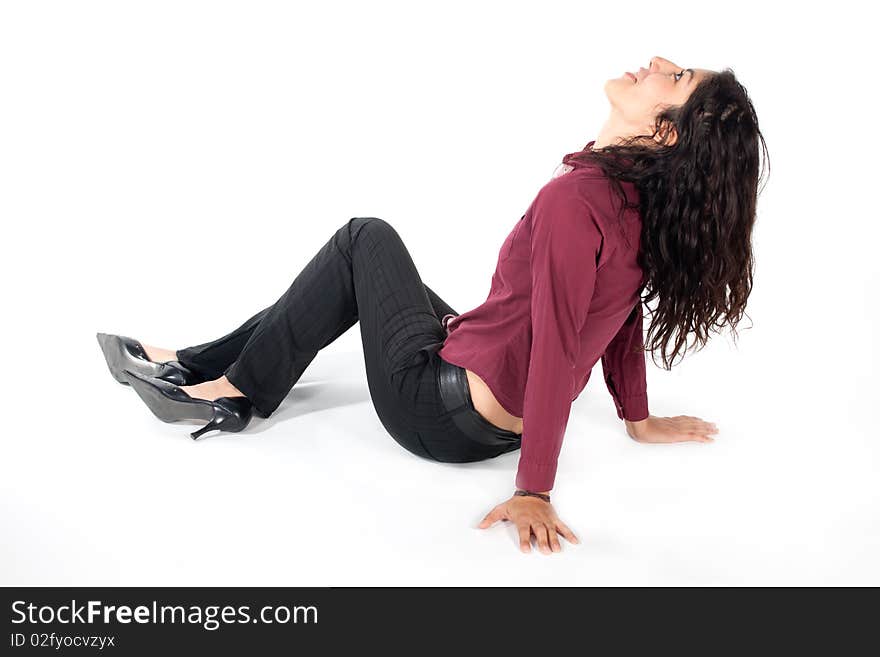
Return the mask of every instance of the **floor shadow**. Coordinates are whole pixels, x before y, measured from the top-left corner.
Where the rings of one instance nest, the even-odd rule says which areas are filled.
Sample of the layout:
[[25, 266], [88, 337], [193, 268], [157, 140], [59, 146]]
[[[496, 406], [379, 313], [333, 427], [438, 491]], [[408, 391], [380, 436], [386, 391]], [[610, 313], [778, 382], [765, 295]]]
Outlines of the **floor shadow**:
[[369, 390], [361, 383], [355, 382], [349, 383], [334, 381], [317, 381], [309, 383], [298, 382], [276, 411], [268, 418], [255, 417], [245, 431], [249, 434], [255, 435], [269, 430], [277, 424], [296, 418], [304, 417], [312, 413], [354, 404], [358, 404], [371, 400]]

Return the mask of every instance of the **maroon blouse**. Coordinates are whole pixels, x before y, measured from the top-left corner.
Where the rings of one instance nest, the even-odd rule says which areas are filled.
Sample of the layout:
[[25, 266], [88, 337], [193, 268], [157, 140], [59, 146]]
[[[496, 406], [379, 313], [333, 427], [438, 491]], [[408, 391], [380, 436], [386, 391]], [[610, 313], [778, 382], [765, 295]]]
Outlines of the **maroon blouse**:
[[[644, 274], [637, 262], [642, 218], [637, 210], [627, 210], [619, 222], [620, 200], [599, 168], [573, 162], [559, 167], [555, 176], [543, 186], [502, 244], [486, 302], [460, 315], [441, 318], [449, 333], [438, 354], [442, 359], [475, 372], [486, 383], [500, 404], [511, 414], [523, 420], [521, 452], [515, 486], [532, 491], [552, 490], [571, 405], [587, 384], [593, 366], [601, 357], [606, 384], [615, 402], [618, 418], [636, 421], [648, 417], [641, 295]], [[638, 193], [633, 183], [622, 183], [629, 202], [638, 202]]]

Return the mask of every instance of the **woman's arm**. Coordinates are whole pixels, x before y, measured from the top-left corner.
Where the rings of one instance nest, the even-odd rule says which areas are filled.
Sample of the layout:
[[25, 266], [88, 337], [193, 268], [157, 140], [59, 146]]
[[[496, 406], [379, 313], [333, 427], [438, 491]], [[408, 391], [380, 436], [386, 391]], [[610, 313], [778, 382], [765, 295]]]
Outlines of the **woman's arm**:
[[[558, 184], [543, 187], [524, 218], [531, 232], [529, 246], [531, 343], [523, 403], [523, 429], [515, 486], [526, 491], [548, 493], [553, 488], [563, 439], [570, 413], [580, 345], [580, 332], [588, 314], [595, 287], [597, 268], [604, 240], [602, 232], [577, 185]], [[498, 520], [511, 520], [517, 526], [522, 551], [530, 551], [530, 535], [535, 534], [540, 551], [547, 553], [561, 550], [558, 533], [572, 542], [578, 541], [569, 528], [560, 521], [549, 501], [536, 497], [515, 495], [491, 510], [479, 525], [484, 529]]]
[[606, 348], [602, 361], [606, 384], [614, 400], [618, 416], [624, 420], [628, 435], [636, 441], [646, 443], [666, 443], [690, 441], [713, 442], [712, 434], [717, 433], [717, 426], [694, 416], [659, 417], [650, 415], [648, 408], [643, 330], [642, 304], [640, 299], [615, 336]]
[[637, 422], [645, 419], [649, 416], [646, 380], [646, 371], [643, 332], [642, 302], [640, 298], [619, 330], [606, 347], [601, 360], [606, 385], [614, 401], [618, 418], [632, 422]]
[[574, 184], [543, 188], [525, 219], [531, 224], [529, 263], [531, 284], [530, 299], [531, 342], [523, 401], [523, 426], [520, 455], [515, 483], [516, 487], [531, 491], [545, 491], [553, 488], [564, 435], [570, 414], [581, 339], [580, 332], [588, 315], [596, 284], [597, 268], [604, 242], [602, 231], [579, 189]]

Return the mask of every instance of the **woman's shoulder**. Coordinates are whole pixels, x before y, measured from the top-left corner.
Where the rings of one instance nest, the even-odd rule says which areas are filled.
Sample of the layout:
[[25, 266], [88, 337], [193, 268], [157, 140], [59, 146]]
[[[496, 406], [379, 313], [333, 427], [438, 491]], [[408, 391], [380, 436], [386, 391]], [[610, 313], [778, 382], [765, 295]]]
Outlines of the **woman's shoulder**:
[[[574, 167], [564, 164], [560, 164], [552, 178], [544, 184], [539, 193], [543, 195], [559, 195], [580, 197], [592, 209], [601, 214], [609, 212], [617, 213], [620, 206], [620, 199], [612, 182], [600, 167], [592, 164]], [[638, 193], [635, 185], [627, 181], [620, 181], [621, 188], [630, 204], [638, 204]]]
[[621, 212], [623, 205], [620, 197], [611, 180], [595, 165], [575, 167], [554, 177], [543, 186], [536, 197], [536, 206], [542, 215], [569, 215], [565, 216], [545, 216], [539, 221], [548, 221], [557, 224], [568, 222], [582, 230], [594, 231], [610, 247], [617, 244], [623, 235], [620, 228], [624, 228], [629, 243], [640, 232], [641, 220], [637, 190], [632, 183], [622, 181], [621, 186], [630, 208]]
[[[612, 181], [599, 165], [592, 163], [579, 163], [575, 165], [560, 162], [550, 182], [557, 181], [574, 185], [582, 185], [594, 192], [602, 189], [611, 187]], [[627, 181], [621, 180], [621, 185], [625, 188], [635, 186]]]

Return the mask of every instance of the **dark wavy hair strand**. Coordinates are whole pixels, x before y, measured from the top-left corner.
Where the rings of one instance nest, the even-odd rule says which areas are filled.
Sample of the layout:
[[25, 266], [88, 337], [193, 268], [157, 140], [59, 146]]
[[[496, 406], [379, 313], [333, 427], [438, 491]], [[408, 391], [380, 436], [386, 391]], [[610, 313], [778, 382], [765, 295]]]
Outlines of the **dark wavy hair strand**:
[[[688, 352], [687, 337], [693, 333], [697, 352], [705, 346], [710, 334], [729, 324], [736, 342], [736, 327], [744, 313], [755, 275], [752, 236], [761, 177], [761, 154], [769, 172], [769, 157], [752, 102], [730, 68], [704, 77], [682, 106], [664, 108], [657, 116], [652, 134], [634, 136], [607, 147], [565, 155], [563, 162], [593, 163], [603, 171], [622, 200], [621, 217], [626, 209], [638, 209], [643, 219], [639, 260], [645, 275], [642, 300], [645, 304], [658, 300], [647, 333], [646, 350], [660, 354], [664, 369], [671, 370], [675, 356]], [[629, 203], [619, 181], [633, 182], [639, 193], [638, 208]]]

